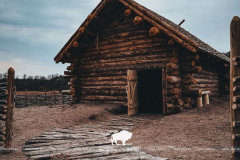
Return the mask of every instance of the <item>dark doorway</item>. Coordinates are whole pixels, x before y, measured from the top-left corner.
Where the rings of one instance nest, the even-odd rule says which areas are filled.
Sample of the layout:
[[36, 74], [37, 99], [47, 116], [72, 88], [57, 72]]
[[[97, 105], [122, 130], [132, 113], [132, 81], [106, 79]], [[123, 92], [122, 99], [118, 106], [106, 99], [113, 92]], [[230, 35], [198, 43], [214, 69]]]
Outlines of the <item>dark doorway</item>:
[[154, 70], [150, 70], [138, 71], [138, 97], [139, 107], [138, 112], [141, 113], [161, 114], [163, 113], [163, 109], [162, 100], [163, 102], [162, 93], [162, 70], [160, 69], [156, 69]]

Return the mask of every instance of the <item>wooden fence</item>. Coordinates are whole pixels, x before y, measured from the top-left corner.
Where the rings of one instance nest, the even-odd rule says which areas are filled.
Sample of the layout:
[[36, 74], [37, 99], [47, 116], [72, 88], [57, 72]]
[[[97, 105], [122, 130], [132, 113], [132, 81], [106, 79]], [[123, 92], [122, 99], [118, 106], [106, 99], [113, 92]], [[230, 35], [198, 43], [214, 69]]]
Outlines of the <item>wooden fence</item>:
[[12, 133], [13, 128], [12, 124], [13, 120], [13, 116], [14, 100], [14, 91], [15, 93], [14, 86], [14, 80], [15, 72], [13, 68], [9, 68], [8, 71], [7, 83], [0, 83], [0, 145], [5, 148], [10, 149], [12, 145], [12, 137], [13, 131]]
[[240, 106], [240, 18], [236, 16], [231, 20], [230, 31], [231, 50], [230, 53], [230, 108], [231, 124], [232, 144], [232, 158], [235, 159], [239, 159], [240, 157]]
[[44, 94], [40, 94], [37, 92], [29, 94], [28, 93], [26, 90], [25, 94], [16, 94], [15, 97], [15, 104], [16, 108], [21, 108], [31, 106], [41, 106], [56, 105], [60, 105], [65, 104], [70, 105], [72, 104], [71, 95], [65, 94], [59, 94], [59, 93], [54, 91], [54, 92], [45, 92]]

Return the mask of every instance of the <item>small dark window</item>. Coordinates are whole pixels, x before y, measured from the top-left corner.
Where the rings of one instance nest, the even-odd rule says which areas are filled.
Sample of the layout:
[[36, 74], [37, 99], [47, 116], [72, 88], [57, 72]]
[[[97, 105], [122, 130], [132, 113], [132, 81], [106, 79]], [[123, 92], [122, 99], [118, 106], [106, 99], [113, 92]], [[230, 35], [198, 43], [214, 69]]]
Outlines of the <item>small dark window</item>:
[[124, 23], [125, 21], [125, 19], [123, 18], [119, 19], [118, 18], [118, 23]]

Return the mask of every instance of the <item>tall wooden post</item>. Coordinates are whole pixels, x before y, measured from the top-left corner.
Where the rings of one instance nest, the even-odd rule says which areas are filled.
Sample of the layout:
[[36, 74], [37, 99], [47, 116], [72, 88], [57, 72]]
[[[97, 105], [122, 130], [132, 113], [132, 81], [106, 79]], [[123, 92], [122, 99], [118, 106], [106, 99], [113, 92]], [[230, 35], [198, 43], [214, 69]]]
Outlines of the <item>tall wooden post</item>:
[[240, 87], [240, 78], [239, 80], [240, 74], [240, 66], [238, 65], [233, 65], [233, 61], [238, 59], [240, 56], [240, 18], [236, 16], [232, 19], [230, 26], [230, 40], [231, 44], [230, 59], [230, 109], [231, 123], [232, 143], [233, 150], [232, 151], [232, 159], [236, 159], [240, 158], [240, 151], [234, 150], [240, 148], [240, 139], [238, 135], [240, 134], [240, 127], [237, 125], [233, 125], [240, 122], [240, 103], [239, 99], [240, 95], [240, 91], [232, 89], [236, 86]]
[[15, 71], [14, 69], [10, 67], [8, 70], [7, 87], [8, 92], [7, 99], [7, 106], [8, 108], [7, 113], [7, 117], [5, 122], [6, 130], [6, 148], [10, 149], [12, 145], [12, 133], [13, 125], [12, 127], [13, 115], [14, 98], [14, 83]]
[[127, 73], [127, 86], [128, 108], [128, 115], [132, 116], [133, 115], [137, 114], [138, 112], [138, 99], [137, 92], [138, 80], [137, 71], [135, 70], [128, 70]]

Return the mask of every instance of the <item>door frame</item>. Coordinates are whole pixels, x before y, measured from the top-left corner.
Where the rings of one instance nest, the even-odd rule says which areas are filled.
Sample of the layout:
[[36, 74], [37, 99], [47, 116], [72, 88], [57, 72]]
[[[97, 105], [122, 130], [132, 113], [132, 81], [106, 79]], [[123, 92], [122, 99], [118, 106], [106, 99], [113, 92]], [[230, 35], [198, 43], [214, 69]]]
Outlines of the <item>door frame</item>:
[[162, 68], [162, 102], [163, 114], [166, 115], [167, 113], [167, 109], [166, 100], [167, 94], [166, 85], [167, 87], [166, 80], [166, 75], [167, 69], [166, 68]]

